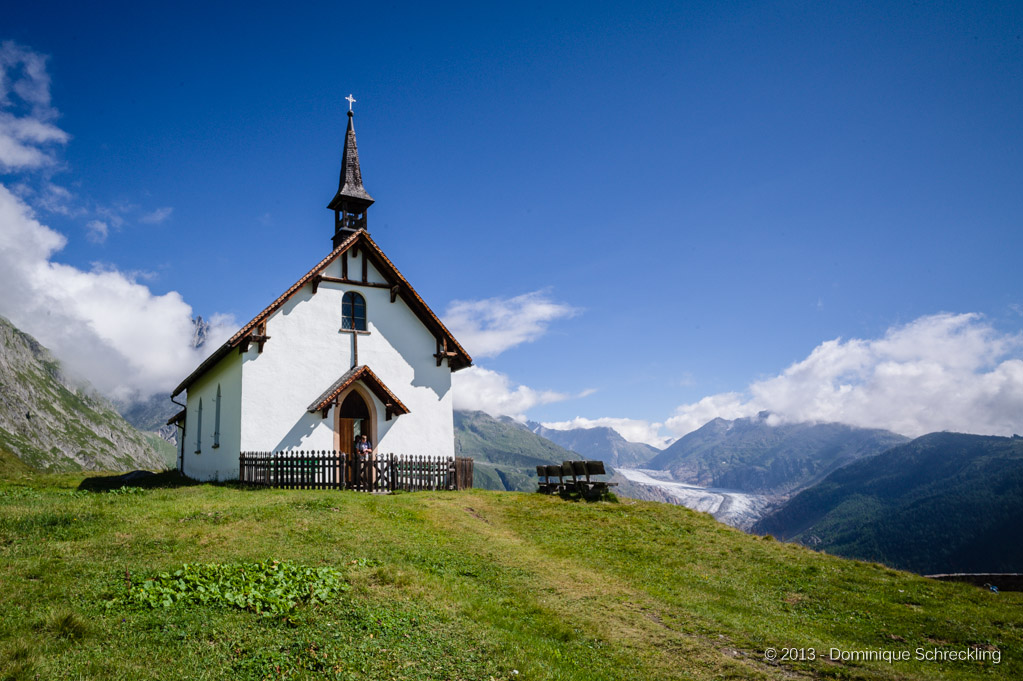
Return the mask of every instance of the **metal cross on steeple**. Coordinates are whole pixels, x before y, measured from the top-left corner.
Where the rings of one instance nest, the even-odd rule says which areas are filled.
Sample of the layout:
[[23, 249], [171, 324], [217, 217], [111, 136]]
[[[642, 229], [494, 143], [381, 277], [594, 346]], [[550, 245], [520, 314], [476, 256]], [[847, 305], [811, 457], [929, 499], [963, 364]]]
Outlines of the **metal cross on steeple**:
[[344, 98], [349, 104], [349, 111], [352, 111], [352, 106], [357, 100], [352, 96], [354, 95], [350, 94], [345, 98]]

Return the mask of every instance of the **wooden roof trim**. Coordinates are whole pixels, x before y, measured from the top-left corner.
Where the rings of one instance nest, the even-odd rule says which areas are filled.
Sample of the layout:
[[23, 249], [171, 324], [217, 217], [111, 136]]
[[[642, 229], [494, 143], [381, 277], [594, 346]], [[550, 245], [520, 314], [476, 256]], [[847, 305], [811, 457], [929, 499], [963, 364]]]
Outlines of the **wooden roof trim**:
[[314, 412], [326, 409], [331, 404], [350, 386], [357, 381], [361, 381], [383, 402], [390, 413], [395, 414], [406, 414], [410, 411], [379, 378], [367, 365], [360, 365], [348, 371], [325, 391], [321, 396], [308, 407], [308, 412]]
[[[472, 359], [406, 279], [366, 232], [360, 230], [350, 236], [280, 296], [276, 299], [206, 359], [185, 379], [174, 389], [173, 398], [185, 390], [209, 369], [222, 359], [232, 348], [237, 347], [256, 326], [264, 321], [336, 259], [363, 240], [366, 253], [371, 254], [375, 265], [389, 283], [399, 282], [399, 294], [421, 321], [437, 335], [445, 337], [458, 354], [451, 361], [452, 372], [472, 365]], [[372, 285], [365, 282], [349, 281], [351, 286]]]
[[[421, 320], [438, 335], [447, 338], [449, 344], [457, 354], [456, 363], [451, 367], [455, 371], [472, 365], [472, 358], [458, 342], [451, 333], [392, 262], [375, 243], [368, 233], [359, 232], [365, 236], [365, 240], [372, 249], [366, 252], [372, 252], [378, 269], [388, 269], [394, 279], [398, 280], [399, 284], [398, 294], [405, 300]], [[388, 279], [386, 272], [381, 273]]]
[[182, 409], [171, 417], [167, 421], [166, 425], [174, 425], [178, 423], [184, 423], [186, 416], [186, 410]]
[[302, 277], [283, 294], [274, 301], [226, 342], [230, 345], [234, 345], [257, 325], [284, 304], [308, 282], [351, 246], [357, 239], [360, 233], [357, 232], [344, 241], [327, 256]]
[[176, 396], [186, 389], [210, 368], [218, 362], [233, 348], [240, 344], [244, 337], [285, 303], [307, 283], [350, 247], [358, 237], [358, 231], [343, 242], [294, 284], [283, 294], [276, 299], [207, 358], [180, 384], [174, 390], [172, 397]]

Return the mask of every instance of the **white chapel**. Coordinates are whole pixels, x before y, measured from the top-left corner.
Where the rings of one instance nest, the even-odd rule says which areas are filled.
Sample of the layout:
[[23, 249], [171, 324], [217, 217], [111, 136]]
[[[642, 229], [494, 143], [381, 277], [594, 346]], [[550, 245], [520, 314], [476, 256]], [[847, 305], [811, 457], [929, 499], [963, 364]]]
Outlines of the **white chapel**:
[[330, 450], [350, 453], [356, 437], [365, 434], [376, 452], [450, 457], [454, 455], [451, 374], [472, 364], [469, 355], [370, 236], [366, 215], [374, 200], [363, 187], [352, 114], [349, 109], [338, 191], [327, 207], [334, 212], [333, 250], [213, 353], [174, 389], [173, 398], [187, 391], [185, 408], [170, 421], [179, 425], [179, 469], [185, 476], [200, 480], [237, 480], [241, 451]]

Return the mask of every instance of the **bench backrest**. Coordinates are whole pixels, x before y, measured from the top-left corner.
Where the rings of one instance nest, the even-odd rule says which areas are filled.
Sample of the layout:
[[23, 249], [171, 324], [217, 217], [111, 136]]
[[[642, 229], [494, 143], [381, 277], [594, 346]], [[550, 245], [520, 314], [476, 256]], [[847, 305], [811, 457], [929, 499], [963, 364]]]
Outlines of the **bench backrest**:
[[555, 477], [562, 478], [562, 466], [558, 465], [548, 465], [544, 467], [546, 470], [546, 475], [549, 479]]
[[547, 478], [546, 466], [544, 465], [536, 465], [537, 478]]
[[596, 460], [598, 461], [585, 461], [585, 475], [606, 475], [603, 461]]

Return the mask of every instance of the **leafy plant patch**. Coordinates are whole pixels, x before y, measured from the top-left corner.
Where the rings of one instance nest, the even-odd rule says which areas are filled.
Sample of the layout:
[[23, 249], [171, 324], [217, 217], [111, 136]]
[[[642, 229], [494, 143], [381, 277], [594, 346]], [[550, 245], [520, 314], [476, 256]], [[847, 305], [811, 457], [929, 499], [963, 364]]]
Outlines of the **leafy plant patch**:
[[0, 489], [0, 498], [23, 499], [40, 499], [44, 496], [39, 491], [30, 488], [14, 487], [8, 488]]
[[127, 601], [155, 608], [167, 608], [182, 604], [222, 604], [250, 611], [269, 617], [286, 614], [302, 603], [322, 603], [338, 596], [350, 587], [339, 570], [329, 567], [311, 568], [278, 561], [266, 561], [257, 563], [231, 564], [186, 564], [172, 573], [163, 573], [130, 587]]
[[146, 494], [148, 490], [138, 487], [121, 486], [120, 488], [107, 490], [106, 494], [111, 495], [142, 495]]

